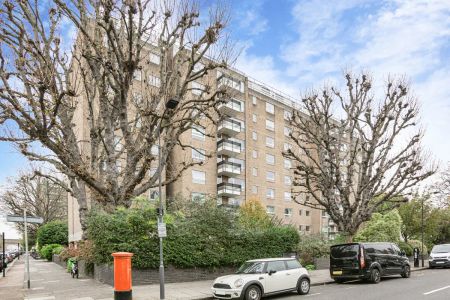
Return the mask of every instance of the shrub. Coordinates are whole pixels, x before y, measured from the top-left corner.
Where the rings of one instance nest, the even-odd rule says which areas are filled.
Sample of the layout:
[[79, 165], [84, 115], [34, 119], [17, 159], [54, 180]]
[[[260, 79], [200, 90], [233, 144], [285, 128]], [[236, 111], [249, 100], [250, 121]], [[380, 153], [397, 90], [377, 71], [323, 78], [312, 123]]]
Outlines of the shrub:
[[315, 265], [311, 264], [307, 265], [305, 267], [308, 271], [312, 271], [316, 269]]
[[52, 253], [52, 254], [59, 255], [65, 248], [63, 246], [59, 245], [59, 247], [57, 247], [53, 248]]
[[330, 243], [324, 236], [320, 235], [301, 235], [297, 250], [299, 254], [300, 259], [303, 264], [314, 264], [314, 258], [324, 257], [329, 255], [330, 247]]
[[[168, 237], [164, 239], [164, 248], [165, 260], [168, 265], [184, 268], [193, 267], [204, 267], [237, 266], [247, 259], [279, 256], [294, 250], [298, 242], [298, 232], [291, 226], [275, 226], [250, 230], [236, 222], [237, 214], [235, 210], [217, 206], [215, 201], [207, 201], [202, 204], [197, 203], [191, 204], [184, 212], [165, 216]], [[126, 251], [134, 253], [133, 260], [133, 266], [137, 268], [157, 268], [159, 264], [159, 240], [157, 235], [156, 210], [149, 206], [136, 209], [119, 209], [111, 214], [92, 210], [88, 218], [88, 237], [93, 243], [93, 258], [96, 263], [110, 263], [112, 259], [111, 253], [119, 251]]]
[[413, 247], [409, 244], [405, 242], [402, 241], [398, 243], [399, 248], [403, 251], [405, 252], [406, 256], [412, 256], [413, 254]]
[[59, 221], [53, 221], [47, 223], [43, 225], [38, 229], [37, 236], [37, 240], [39, 247], [45, 246], [46, 245], [53, 244], [68, 245], [68, 227], [67, 222]]
[[402, 220], [397, 210], [393, 210], [385, 214], [374, 213], [369, 221], [365, 223], [361, 230], [360, 229], [354, 238], [354, 242], [391, 242], [398, 243], [400, 238], [402, 222]]
[[67, 261], [69, 258], [78, 257], [79, 255], [80, 250], [72, 247], [67, 247], [60, 253], [60, 257], [63, 261]]
[[51, 261], [52, 260], [53, 250], [62, 246], [58, 244], [49, 244], [40, 248], [39, 253], [41, 257], [46, 259], [49, 261]]
[[[408, 244], [413, 248], [418, 248], [422, 253], [422, 245], [421, 241], [417, 240], [408, 240]], [[425, 244], [423, 246], [423, 254], [426, 255], [428, 254], [428, 250]]]

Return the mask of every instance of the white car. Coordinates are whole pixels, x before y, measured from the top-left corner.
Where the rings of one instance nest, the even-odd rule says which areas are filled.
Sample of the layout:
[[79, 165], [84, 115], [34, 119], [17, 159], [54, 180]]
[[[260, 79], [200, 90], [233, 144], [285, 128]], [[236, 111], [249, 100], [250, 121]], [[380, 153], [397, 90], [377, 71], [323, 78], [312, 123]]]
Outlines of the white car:
[[265, 259], [250, 260], [244, 263], [235, 274], [220, 277], [215, 280], [213, 284], [212, 290], [214, 298], [221, 299], [234, 299], [257, 300], [261, 299], [262, 297], [276, 294], [295, 291], [302, 295], [308, 293], [310, 288], [310, 279], [307, 270], [301, 266], [297, 259], [293, 258], [271, 258]]
[[450, 244], [442, 244], [438, 245], [435, 245], [432, 249], [429, 258], [429, 268], [442, 267], [450, 267]]

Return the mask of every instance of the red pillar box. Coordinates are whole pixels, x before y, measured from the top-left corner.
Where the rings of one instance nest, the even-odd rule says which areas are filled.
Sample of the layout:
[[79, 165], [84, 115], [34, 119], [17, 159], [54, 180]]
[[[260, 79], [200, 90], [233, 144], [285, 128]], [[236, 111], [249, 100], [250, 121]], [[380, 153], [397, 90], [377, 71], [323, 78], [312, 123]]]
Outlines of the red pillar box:
[[114, 258], [114, 300], [132, 300], [132, 277], [131, 258], [133, 255], [133, 253], [123, 252], [118, 252], [111, 254]]

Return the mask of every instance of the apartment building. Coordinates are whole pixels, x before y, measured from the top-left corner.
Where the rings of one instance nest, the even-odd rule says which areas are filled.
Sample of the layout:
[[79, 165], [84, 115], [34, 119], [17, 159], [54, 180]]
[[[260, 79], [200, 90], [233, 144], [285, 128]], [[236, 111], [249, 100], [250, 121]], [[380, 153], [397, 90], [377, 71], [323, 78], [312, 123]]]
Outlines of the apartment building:
[[[176, 199], [181, 197], [198, 201], [205, 197], [216, 197], [219, 205], [237, 206], [252, 198], [258, 198], [266, 208], [268, 214], [276, 217], [286, 224], [291, 224], [304, 234], [324, 233], [332, 239], [337, 229], [323, 210], [309, 208], [294, 202], [292, 198], [293, 186], [293, 177], [292, 162], [282, 156], [282, 151], [291, 147], [288, 136], [291, 129], [288, 121], [294, 110], [300, 109], [295, 100], [277, 90], [255, 80], [236, 70], [214, 71], [205, 80], [214, 81], [217, 87], [225, 85], [233, 91], [233, 97], [218, 108], [223, 116], [215, 126], [206, 118], [200, 122], [201, 126], [196, 126], [181, 137], [183, 143], [194, 147], [185, 149], [177, 148], [170, 155], [170, 165], [175, 166], [188, 158], [205, 162], [200, 166], [195, 166], [184, 172], [178, 180], [164, 188], [163, 196]], [[136, 77], [137, 84], [146, 84], [158, 87], [159, 81], [157, 76], [158, 57], [153, 53], [147, 70], [143, 70]], [[81, 239], [81, 232], [76, 201], [69, 197], [69, 239], [73, 241]], [[147, 194], [149, 201], [155, 201], [158, 197], [157, 189], [151, 189]], [[213, 153], [212, 157], [207, 159], [204, 153]], [[201, 89], [202, 82], [194, 83]], [[86, 133], [80, 130], [80, 134], [85, 138]], [[158, 151], [157, 146], [153, 151]]]

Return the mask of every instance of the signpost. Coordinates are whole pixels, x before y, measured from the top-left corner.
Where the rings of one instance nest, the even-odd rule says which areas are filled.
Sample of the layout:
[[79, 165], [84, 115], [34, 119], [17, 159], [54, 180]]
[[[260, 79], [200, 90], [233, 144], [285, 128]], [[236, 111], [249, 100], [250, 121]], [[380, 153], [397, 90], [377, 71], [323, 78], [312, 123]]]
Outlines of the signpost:
[[2, 236], [2, 249], [3, 253], [1, 254], [3, 254], [1, 263], [2, 265], [2, 269], [3, 277], [5, 277], [6, 273], [4, 262], [5, 260], [5, 234], [3, 231]]
[[159, 238], [163, 238], [167, 237], [167, 235], [166, 224], [164, 223], [158, 223], [158, 234]]
[[25, 246], [26, 258], [27, 280], [27, 286], [29, 290], [30, 288], [30, 281], [29, 260], [28, 244], [27, 227], [27, 223], [33, 223], [42, 224], [43, 222], [43, 218], [39, 217], [31, 216], [27, 216], [25, 208], [24, 211], [23, 216], [15, 215], [7, 215], [7, 221], [12, 222], [24, 222], [24, 232]]

